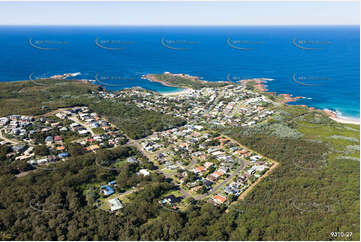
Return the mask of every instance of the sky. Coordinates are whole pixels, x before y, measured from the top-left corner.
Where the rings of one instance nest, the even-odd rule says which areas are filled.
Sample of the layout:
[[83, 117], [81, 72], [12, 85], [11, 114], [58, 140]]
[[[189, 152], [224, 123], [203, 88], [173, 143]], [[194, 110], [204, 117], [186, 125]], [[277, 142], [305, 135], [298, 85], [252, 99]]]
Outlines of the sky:
[[360, 2], [354, 2], [103, 2], [10, 2], [0, 2], [0, 25], [129, 25], [140, 25], [144, 26], [153, 25], [206, 25], [210, 26], [225, 25], [360, 25]]

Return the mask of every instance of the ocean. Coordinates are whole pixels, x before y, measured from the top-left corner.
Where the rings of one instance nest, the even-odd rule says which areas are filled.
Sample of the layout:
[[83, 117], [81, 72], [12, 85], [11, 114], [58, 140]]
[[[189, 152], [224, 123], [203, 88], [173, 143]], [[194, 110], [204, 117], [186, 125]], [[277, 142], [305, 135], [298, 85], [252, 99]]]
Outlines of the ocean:
[[327, 108], [337, 112], [342, 116], [360, 119], [360, 26], [335, 26], [233, 27], [142, 27], [74, 26], [70, 27], [60, 26], [1, 26], [0, 31], [0, 82], [35, 79], [58, 74], [81, 72], [75, 79], [90, 79], [110, 90], [117, 90], [134, 86], [139, 86], [161, 92], [172, 92], [178, 89], [141, 79], [143, 74], [168, 72], [175, 73], [184, 73], [197, 76], [209, 81], [219, 81], [223, 80], [236, 81], [247, 78], [269, 78], [273, 80], [266, 83], [269, 91], [307, 97], [291, 104], [303, 104], [322, 109]]

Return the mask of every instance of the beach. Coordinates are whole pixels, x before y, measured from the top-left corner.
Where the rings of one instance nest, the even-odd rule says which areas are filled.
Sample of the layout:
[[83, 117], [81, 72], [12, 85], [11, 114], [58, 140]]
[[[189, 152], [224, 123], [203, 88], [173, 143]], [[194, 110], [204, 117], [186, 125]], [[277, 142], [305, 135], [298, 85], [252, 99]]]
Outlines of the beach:
[[360, 125], [360, 120], [355, 119], [351, 118], [340, 117], [336, 116], [337, 117], [329, 117], [333, 120], [340, 123], [349, 124], [353, 124]]
[[327, 109], [322, 110], [329, 116], [329, 118], [337, 122], [342, 123], [349, 124], [353, 124], [360, 125], [360, 119], [348, 117], [340, 116], [342, 115], [334, 111]]

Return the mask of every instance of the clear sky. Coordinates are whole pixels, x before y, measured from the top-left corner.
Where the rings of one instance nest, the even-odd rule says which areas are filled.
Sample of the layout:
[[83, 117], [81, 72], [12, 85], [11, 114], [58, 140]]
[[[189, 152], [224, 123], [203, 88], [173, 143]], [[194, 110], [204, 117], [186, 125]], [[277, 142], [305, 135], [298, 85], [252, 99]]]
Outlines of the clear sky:
[[0, 2], [0, 25], [359, 25], [360, 19], [359, 15], [360, 7], [359, 2], [18, 2], [10, 1], [8, 2]]

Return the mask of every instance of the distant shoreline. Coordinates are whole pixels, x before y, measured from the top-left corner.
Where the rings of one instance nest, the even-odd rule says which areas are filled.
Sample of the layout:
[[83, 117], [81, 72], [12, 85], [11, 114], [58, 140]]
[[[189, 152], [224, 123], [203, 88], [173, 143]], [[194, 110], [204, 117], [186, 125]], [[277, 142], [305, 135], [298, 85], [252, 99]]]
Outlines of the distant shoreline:
[[353, 124], [360, 125], [360, 120], [356, 120], [351, 118], [339, 117], [335, 117], [337, 118], [329, 117], [333, 120], [340, 123], [349, 124]]
[[171, 85], [166, 82], [159, 80], [155, 78], [150, 74], [146, 74], [148, 75], [144, 75], [140, 78], [142, 79], [149, 80], [151, 82], [157, 82], [165, 86], [170, 87], [181, 88], [174, 85]]
[[329, 116], [329, 118], [337, 122], [347, 124], [353, 124], [360, 125], [360, 120], [356, 118], [350, 117], [345, 117], [341, 115], [334, 111], [327, 109], [322, 110]]
[[[143, 76], [140, 78], [149, 80], [151, 82], [157, 82], [163, 85], [168, 87], [181, 88], [182, 90], [177, 91], [161, 92], [157, 91], [160, 95], [167, 96], [174, 96], [188, 93], [192, 89], [188, 88], [175, 86], [155, 78], [149, 74]], [[360, 119], [355, 118], [351, 117], [345, 117], [341, 115], [336, 112], [329, 109], [322, 109], [324, 110], [318, 109], [328, 115], [330, 119], [331, 119], [339, 123], [360, 125]], [[256, 78], [250, 79], [236, 81], [245, 85], [251, 81], [255, 81], [256, 84], [255, 87], [258, 91], [268, 93], [274, 95], [276, 94], [268, 90], [265, 86], [265, 82], [273, 80], [274, 79], [262, 78]], [[281, 103], [285, 104], [296, 101], [305, 97], [293, 97], [289, 94], [278, 94], [284, 97], [284, 101]], [[63, 80], [68, 76], [75, 76], [81, 73], [65, 73], [67, 74], [53, 76], [48, 78], [40, 78], [43, 79], [52, 79], [54, 80], [61, 76]], [[92, 83], [91, 80], [75, 80], [73, 81], [88, 82]], [[316, 108], [305, 105], [301, 105], [307, 107], [312, 110], [316, 110]], [[197, 76], [193, 78], [198, 78]]]
[[[339, 123], [360, 125], [360, 119], [355, 118], [351, 117], [346, 117], [342, 116], [336, 112], [329, 109], [322, 109], [324, 110], [319, 110], [325, 112], [329, 117], [331, 119]], [[254, 78], [256, 79], [243, 80], [237, 81], [246, 85], [247, 83], [253, 81], [256, 83], [255, 87], [258, 91], [272, 94], [272, 95], [276, 94], [273, 92], [269, 92], [267, 88], [265, 86], [265, 81], [272, 80], [274, 79], [258, 78]], [[304, 99], [306, 97], [302, 97], [296, 96], [298, 97], [293, 97], [289, 94], [279, 94], [280, 97], [281, 95], [284, 99], [285, 100], [281, 103], [286, 104], [290, 102], [294, 102], [300, 99]], [[310, 109], [311, 110], [317, 110], [313, 107], [312, 107], [305, 105], [301, 105]]]

